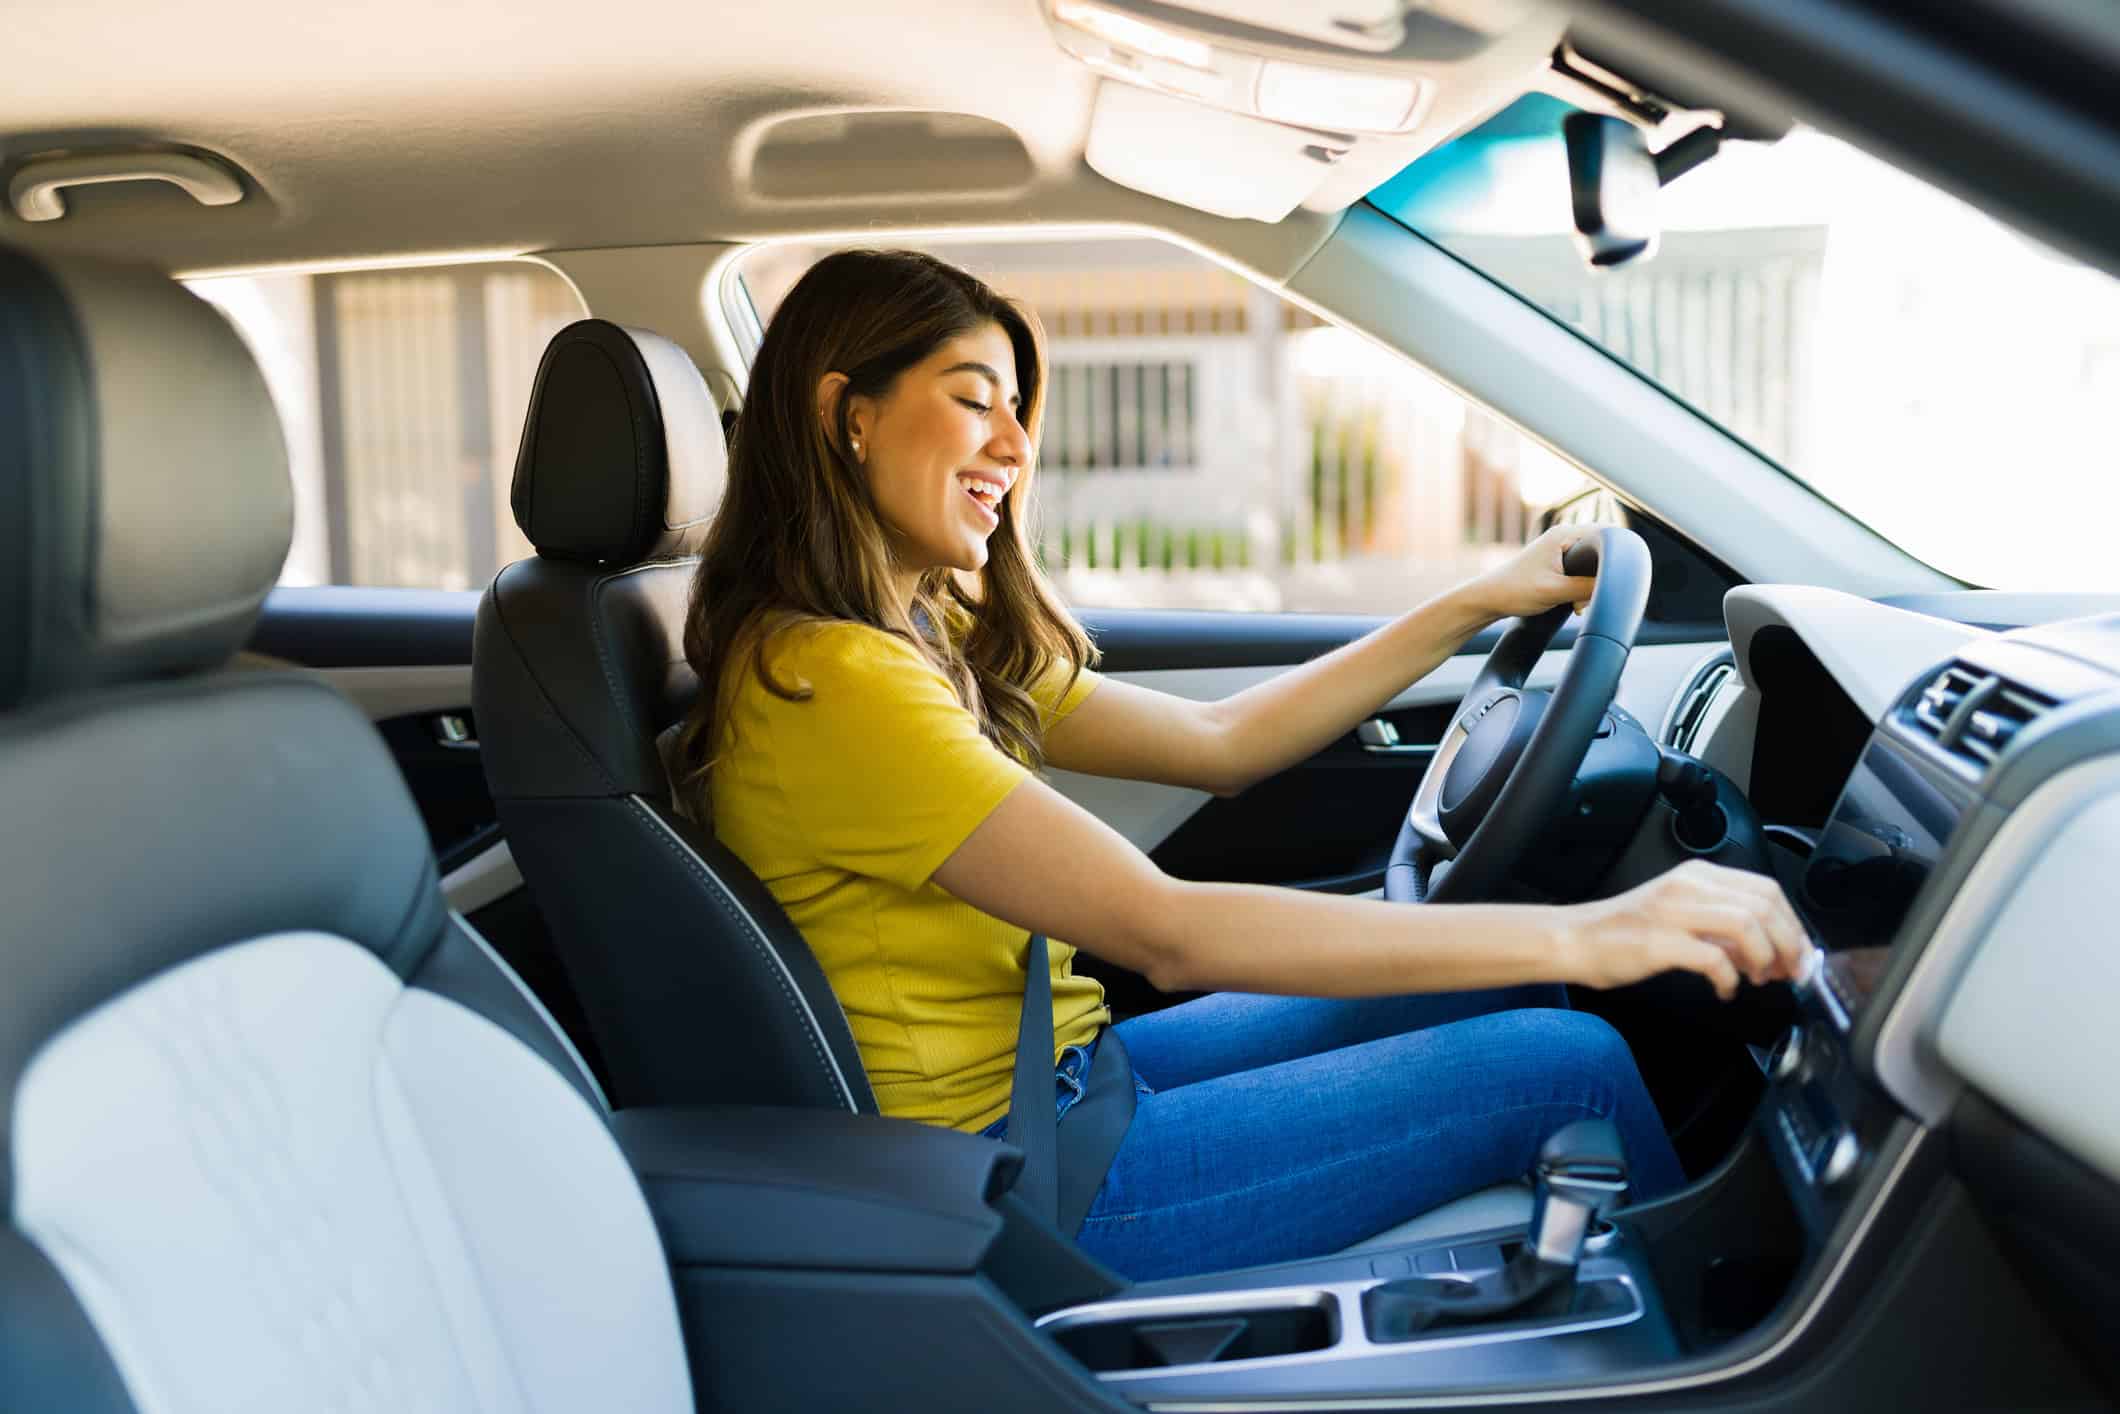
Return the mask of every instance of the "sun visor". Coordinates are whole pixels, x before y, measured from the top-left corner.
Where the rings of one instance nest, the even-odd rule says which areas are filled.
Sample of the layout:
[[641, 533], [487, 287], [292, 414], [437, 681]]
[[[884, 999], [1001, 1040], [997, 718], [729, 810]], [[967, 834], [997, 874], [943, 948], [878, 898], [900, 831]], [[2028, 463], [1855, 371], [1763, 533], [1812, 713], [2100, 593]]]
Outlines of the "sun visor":
[[844, 108], [815, 109], [771, 118], [738, 144], [737, 161], [748, 194], [765, 203], [838, 203], [885, 198], [959, 198], [975, 194], [1004, 194], [1024, 190], [1035, 177], [1034, 165], [1019, 135], [1001, 123], [976, 115], [942, 111]]
[[1346, 136], [1291, 127], [1217, 109], [1175, 96], [1106, 80], [1100, 82], [1091, 117], [1084, 158], [1094, 171], [1118, 184], [1218, 216], [1277, 222], [1320, 187], [1352, 143]]

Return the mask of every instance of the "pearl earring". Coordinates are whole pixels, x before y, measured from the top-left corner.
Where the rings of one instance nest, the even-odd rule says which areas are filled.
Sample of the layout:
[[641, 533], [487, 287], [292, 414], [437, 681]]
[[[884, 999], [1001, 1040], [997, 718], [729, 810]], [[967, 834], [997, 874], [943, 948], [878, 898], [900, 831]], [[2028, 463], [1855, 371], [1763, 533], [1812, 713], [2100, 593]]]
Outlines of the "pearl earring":
[[861, 459], [863, 454], [861, 441], [858, 439], [851, 439], [850, 444], [851, 449], [857, 460]]

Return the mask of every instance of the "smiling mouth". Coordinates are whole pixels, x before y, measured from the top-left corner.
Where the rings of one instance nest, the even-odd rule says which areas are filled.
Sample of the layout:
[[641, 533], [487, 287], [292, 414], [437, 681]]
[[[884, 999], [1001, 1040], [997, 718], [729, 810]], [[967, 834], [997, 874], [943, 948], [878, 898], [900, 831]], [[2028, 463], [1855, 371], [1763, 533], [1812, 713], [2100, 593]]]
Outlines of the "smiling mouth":
[[959, 482], [964, 495], [974, 503], [989, 518], [998, 523], [1000, 502], [1005, 492], [997, 488], [993, 483], [963, 477]]

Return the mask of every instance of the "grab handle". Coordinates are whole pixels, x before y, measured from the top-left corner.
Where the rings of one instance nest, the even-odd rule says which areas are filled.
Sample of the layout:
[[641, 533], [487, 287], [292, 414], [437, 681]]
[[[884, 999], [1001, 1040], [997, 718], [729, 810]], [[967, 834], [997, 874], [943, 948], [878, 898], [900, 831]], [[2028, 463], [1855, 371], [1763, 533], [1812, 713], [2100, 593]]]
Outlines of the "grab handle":
[[244, 189], [233, 173], [205, 159], [187, 154], [164, 152], [123, 152], [54, 156], [31, 159], [14, 174], [8, 192], [17, 215], [29, 222], [56, 220], [64, 216], [67, 208], [61, 195], [64, 188], [124, 181], [159, 180], [176, 184], [204, 206], [223, 206], [241, 201]]

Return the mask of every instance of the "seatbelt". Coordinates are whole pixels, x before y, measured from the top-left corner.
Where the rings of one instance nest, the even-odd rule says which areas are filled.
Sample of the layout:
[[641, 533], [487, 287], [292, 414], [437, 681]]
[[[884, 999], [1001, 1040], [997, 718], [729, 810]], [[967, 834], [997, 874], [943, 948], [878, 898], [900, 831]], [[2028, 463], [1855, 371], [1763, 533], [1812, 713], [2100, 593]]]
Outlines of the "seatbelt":
[[1052, 1042], [1054, 1035], [1049, 947], [1043, 934], [1030, 935], [1024, 1003], [1021, 1011], [1006, 1140], [1025, 1152], [1025, 1164], [1013, 1189], [1031, 1210], [1069, 1238], [1080, 1228], [1130, 1125], [1136, 1100], [1131, 1067], [1124, 1046], [1110, 1026], [1100, 1034], [1094, 1059], [1082, 1080], [1084, 1092], [1067, 1114], [1068, 1163], [1062, 1167]]
[[1025, 992], [1020, 1018], [1006, 1141], [1025, 1152], [1025, 1163], [1014, 1190], [1034, 1213], [1058, 1226], [1058, 1178], [1056, 1078], [1052, 1046], [1054, 1033], [1048, 941], [1042, 933], [1030, 935]]

